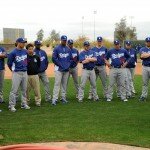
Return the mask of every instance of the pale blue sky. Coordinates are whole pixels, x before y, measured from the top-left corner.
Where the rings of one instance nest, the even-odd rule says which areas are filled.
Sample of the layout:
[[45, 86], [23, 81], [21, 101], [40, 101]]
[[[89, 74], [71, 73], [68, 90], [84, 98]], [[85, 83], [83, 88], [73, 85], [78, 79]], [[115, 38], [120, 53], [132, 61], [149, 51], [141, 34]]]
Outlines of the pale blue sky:
[[128, 21], [129, 26], [131, 23], [130, 15], [135, 17], [132, 20], [132, 25], [137, 27], [138, 39], [146, 38], [145, 37], [150, 35], [150, 16], [149, 18], [150, 10], [149, 8], [150, 4], [150, 0], [90, 0], [32, 0], [24, 0], [26, 1], [18, 0], [1, 0], [0, 19], [1, 17], [0, 26], [0, 40], [3, 37], [2, 32], [2, 27], [23, 28], [25, 29], [25, 36], [31, 41], [35, 40], [37, 31], [42, 28], [44, 29], [45, 33], [45, 39], [49, 33], [53, 29], [59, 30], [61, 34], [66, 34], [69, 38], [73, 38], [73, 39], [82, 34], [82, 16], [84, 16], [83, 25], [83, 31], [86, 36], [88, 36], [92, 41], [93, 37], [93, 33], [94, 29], [93, 25], [94, 21], [94, 15], [93, 11], [96, 10], [98, 14], [95, 14], [95, 24], [96, 36], [100, 35], [108, 39], [113, 39], [113, 34], [115, 25], [114, 24], [119, 21], [122, 17], [126, 16]]

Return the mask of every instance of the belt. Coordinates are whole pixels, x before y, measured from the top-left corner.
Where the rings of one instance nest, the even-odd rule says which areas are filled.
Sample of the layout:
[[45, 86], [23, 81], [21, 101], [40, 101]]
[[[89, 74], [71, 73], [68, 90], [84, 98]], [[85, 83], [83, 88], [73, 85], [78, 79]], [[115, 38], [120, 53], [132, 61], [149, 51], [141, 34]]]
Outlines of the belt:
[[104, 66], [104, 63], [103, 65], [97, 64], [95, 65], [98, 66]]
[[93, 70], [95, 68], [84, 68], [82, 69], [89, 70]]
[[110, 66], [113, 68], [121, 68], [121, 66]]

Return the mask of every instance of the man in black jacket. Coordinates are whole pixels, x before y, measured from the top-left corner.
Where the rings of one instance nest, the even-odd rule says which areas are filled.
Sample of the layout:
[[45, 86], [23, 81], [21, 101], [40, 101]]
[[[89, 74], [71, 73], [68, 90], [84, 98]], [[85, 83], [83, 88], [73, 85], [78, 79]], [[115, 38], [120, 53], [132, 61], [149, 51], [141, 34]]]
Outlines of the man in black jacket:
[[28, 66], [27, 64], [28, 81], [27, 94], [27, 99], [28, 103], [30, 99], [29, 97], [29, 94], [32, 88], [34, 90], [35, 98], [35, 102], [36, 106], [41, 106], [41, 101], [40, 86], [39, 77], [38, 75], [40, 67], [40, 58], [36, 55], [34, 53], [34, 46], [32, 44], [28, 44], [26, 47], [27, 51], [28, 51], [27, 62]]

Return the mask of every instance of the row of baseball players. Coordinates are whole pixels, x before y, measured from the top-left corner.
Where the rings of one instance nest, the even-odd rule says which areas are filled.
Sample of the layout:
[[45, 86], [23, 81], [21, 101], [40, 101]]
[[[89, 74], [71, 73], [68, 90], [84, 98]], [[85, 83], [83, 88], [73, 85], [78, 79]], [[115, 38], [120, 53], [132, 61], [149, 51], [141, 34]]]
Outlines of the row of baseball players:
[[[69, 76], [72, 75], [76, 89], [77, 98], [79, 102], [82, 102], [84, 97], [84, 90], [87, 79], [90, 81], [91, 88], [89, 94], [89, 98], [93, 98], [95, 101], [99, 100], [96, 87], [96, 76], [101, 78], [104, 93], [104, 97], [108, 101], [112, 101], [113, 91], [113, 87], [116, 81], [117, 84], [118, 93], [122, 101], [127, 101], [135, 92], [133, 82], [134, 71], [136, 64], [137, 60], [136, 51], [132, 49], [130, 41], [126, 41], [126, 48], [121, 48], [119, 40], [114, 40], [114, 48], [107, 50], [103, 45], [103, 41], [102, 37], [97, 37], [97, 46], [93, 48], [90, 47], [90, 43], [87, 41], [83, 42], [84, 50], [79, 53], [73, 46], [73, 40], [67, 40], [67, 36], [63, 35], [61, 38], [61, 43], [53, 49], [52, 60], [55, 65], [55, 80], [52, 99], [52, 105], [56, 105], [58, 100], [60, 89], [61, 87], [61, 99], [62, 103], [67, 103], [66, 94]], [[28, 105], [29, 99], [30, 101], [29, 94], [30, 90], [33, 89], [35, 94], [35, 101], [37, 106], [41, 106], [41, 100], [39, 78], [43, 83], [45, 91], [45, 100], [50, 102], [51, 98], [49, 83], [49, 80], [45, 72], [48, 66], [48, 62], [47, 55], [44, 50], [41, 50], [41, 41], [35, 41], [35, 50], [33, 45], [29, 44], [26, 46], [27, 50], [24, 48], [27, 41], [21, 37], [16, 40], [16, 47], [8, 56], [8, 66], [12, 72], [12, 87], [9, 98], [9, 107], [12, 112], [16, 112], [16, 102], [18, 95], [18, 90], [20, 86], [21, 92], [21, 108], [30, 109]], [[143, 102], [147, 96], [148, 90], [148, 85], [150, 66], [150, 39], [148, 36], [145, 40], [146, 46], [140, 50], [140, 57], [143, 61], [142, 60], [143, 68], [143, 85], [142, 94], [140, 98]], [[3, 102], [3, 96], [2, 92], [4, 73], [4, 66], [0, 65], [0, 85], [0, 101]], [[82, 63], [83, 67], [81, 77], [81, 82], [79, 86], [78, 79], [78, 62]], [[4, 64], [4, 58], [7, 57], [5, 52], [1, 47], [0, 64]], [[107, 86], [107, 80], [106, 65], [110, 68], [109, 79], [109, 86]]]
[[[61, 40], [61, 44], [55, 48], [53, 52], [52, 59], [55, 65], [55, 81], [53, 93], [52, 104], [55, 105], [57, 104], [60, 89], [61, 87], [61, 99], [63, 103], [67, 103], [66, 96], [66, 92], [69, 75], [72, 75], [76, 89], [77, 97], [79, 102], [82, 102], [84, 97], [84, 91], [85, 85], [87, 80], [89, 80], [91, 86], [89, 94], [89, 99], [92, 99], [96, 101], [99, 100], [96, 87], [96, 78], [100, 77], [102, 84], [104, 94], [104, 98], [109, 102], [113, 99], [113, 87], [116, 81], [118, 91], [118, 95], [122, 101], [128, 101], [127, 97], [128, 98], [134, 97], [135, 91], [133, 81], [134, 73], [137, 61], [137, 56], [136, 52], [131, 45], [131, 41], [125, 41], [125, 48], [121, 48], [120, 42], [117, 40], [114, 41], [114, 47], [109, 50], [103, 46], [103, 37], [97, 37], [97, 45], [91, 49], [89, 41], [85, 41], [83, 44], [84, 48], [85, 49], [78, 54], [78, 52], [73, 46], [73, 40], [67, 40], [67, 36], [62, 36]], [[142, 74], [143, 80], [143, 86], [142, 93], [140, 97], [140, 101], [144, 101], [147, 97], [148, 91], [148, 87], [150, 60], [150, 37], [145, 38], [145, 47], [141, 48], [140, 53], [140, 57], [142, 60], [143, 70]], [[78, 82], [77, 67], [78, 62], [82, 63], [83, 67], [81, 77], [81, 82], [79, 86]], [[109, 77], [109, 84], [107, 87], [107, 81], [106, 64], [110, 68]], [[68, 46], [65, 46], [67, 42]], [[69, 54], [71, 49], [71, 55]]]

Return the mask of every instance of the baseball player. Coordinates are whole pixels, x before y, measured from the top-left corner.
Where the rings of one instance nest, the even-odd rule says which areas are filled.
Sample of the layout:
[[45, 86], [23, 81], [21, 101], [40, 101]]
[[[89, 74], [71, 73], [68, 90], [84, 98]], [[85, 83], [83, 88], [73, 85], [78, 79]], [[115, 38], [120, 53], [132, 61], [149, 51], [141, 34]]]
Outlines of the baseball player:
[[2, 47], [0, 47], [0, 103], [4, 103], [3, 94], [3, 87], [4, 79], [5, 65], [5, 61], [4, 60], [7, 56], [5, 49]]
[[28, 62], [27, 67], [28, 80], [27, 91], [27, 101], [28, 103], [30, 99], [29, 95], [32, 88], [33, 89], [35, 96], [35, 102], [36, 106], [41, 106], [41, 101], [40, 86], [39, 77], [38, 75], [40, 67], [40, 62], [41, 64], [40, 58], [36, 55], [34, 53], [34, 45], [30, 44], [29, 43], [26, 47], [28, 53], [27, 58], [27, 64]]
[[129, 62], [128, 63], [126, 67], [126, 81], [125, 79], [127, 97], [128, 98], [134, 97], [135, 91], [135, 90], [133, 82], [135, 69], [137, 61], [137, 57], [136, 50], [132, 48], [131, 43], [132, 45], [131, 41], [126, 41], [125, 44], [125, 48], [128, 52], [130, 56], [131, 57]]
[[45, 101], [50, 102], [51, 100], [50, 89], [49, 80], [46, 74], [46, 70], [48, 66], [48, 59], [47, 55], [45, 51], [41, 49], [42, 44], [40, 40], [39, 42], [38, 40], [34, 42], [35, 47], [34, 51], [36, 55], [40, 57], [41, 63], [38, 75], [44, 86], [45, 94]]
[[68, 46], [71, 52], [72, 56], [72, 62], [70, 66], [69, 72], [69, 76], [72, 75], [72, 76], [76, 90], [76, 98], [78, 98], [79, 85], [78, 82], [78, 70], [77, 66], [79, 59], [79, 54], [78, 50], [73, 47], [73, 40], [71, 39], [69, 39], [67, 43]]
[[27, 104], [26, 94], [27, 86], [27, 55], [27, 51], [28, 50], [24, 49], [25, 43], [27, 43], [27, 41], [23, 38], [19, 38], [16, 40], [17, 46], [13, 51], [12, 50], [8, 56], [8, 61], [7, 63], [9, 68], [12, 72], [12, 86], [9, 98], [9, 105], [10, 111], [14, 112], [16, 111], [15, 107], [16, 103], [16, 95], [18, 91], [19, 87], [20, 87], [22, 93], [21, 100], [22, 100], [21, 104], [21, 108], [27, 109], [31, 109], [30, 108]]
[[[130, 59], [130, 56], [126, 49], [120, 48], [120, 42], [117, 40], [115, 40], [114, 43], [114, 48], [111, 49], [107, 52], [106, 57], [106, 61], [105, 61], [107, 65], [110, 69], [109, 80], [109, 84], [107, 94], [107, 101], [109, 102], [111, 101], [113, 97], [112, 98], [113, 92], [113, 87], [115, 83], [116, 80], [118, 80], [118, 83], [120, 87], [121, 93], [121, 97], [122, 101], [127, 102], [125, 101], [129, 101], [126, 98], [125, 81], [125, 75], [126, 71], [125, 68], [127, 64]], [[111, 61], [111, 65], [108, 60], [110, 59]]]
[[60, 45], [56, 46], [53, 51], [52, 58], [52, 60], [55, 65], [55, 80], [53, 92], [52, 105], [56, 105], [57, 101], [58, 101], [58, 97], [60, 89], [60, 86], [62, 86], [63, 91], [61, 97], [62, 104], [63, 103], [67, 103], [66, 96], [67, 84], [69, 76], [69, 69], [71, 65], [72, 61], [72, 55], [70, 49], [66, 46], [67, 42], [67, 36], [63, 35], [61, 37], [61, 41]]
[[[92, 49], [96, 54], [97, 59], [95, 69], [94, 67], [96, 75], [96, 80], [99, 76], [102, 83], [103, 88], [104, 98], [106, 98], [107, 88], [107, 76], [105, 63], [105, 59], [104, 59], [107, 52], [107, 48], [103, 46], [103, 38], [99, 36], [98, 38], [97, 36], [97, 46], [92, 48]], [[92, 98], [92, 94], [91, 90], [92, 92], [91, 88], [92, 88], [91, 86], [88, 99], [91, 99]]]
[[143, 80], [142, 92], [141, 97], [139, 99], [140, 101], [144, 101], [147, 97], [148, 93], [148, 86], [150, 75], [150, 37], [147, 37], [145, 40], [145, 44], [146, 46], [140, 49], [140, 57], [142, 60], [142, 66], [143, 64], [142, 71], [142, 82]]
[[84, 90], [87, 79], [89, 79], [91, 87], [92, 87], [92, 92], [94, 100], [94, 101], [98, 101], [99, 99], [97, 94], [96, 85], [96, 77], [94, 69], [95, 65], [95, 63], [97, 60], [96, 55], [94, 51], [90, 49], [90, 43], [87, 41], [85, 41], [83, 45], [84, 45], [84, 49], [79, 55], [79, 62], [83, 64], [83, 68], [81, 78], [81, 84], [80, 84], [78, 100], [80, 102], [82, 102], [84, 97]]

